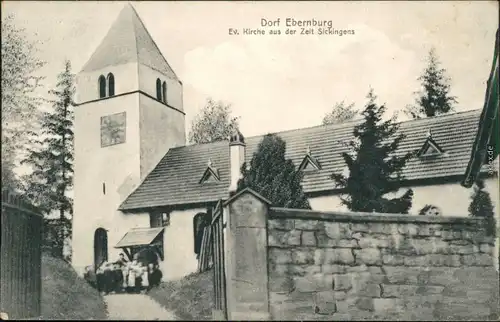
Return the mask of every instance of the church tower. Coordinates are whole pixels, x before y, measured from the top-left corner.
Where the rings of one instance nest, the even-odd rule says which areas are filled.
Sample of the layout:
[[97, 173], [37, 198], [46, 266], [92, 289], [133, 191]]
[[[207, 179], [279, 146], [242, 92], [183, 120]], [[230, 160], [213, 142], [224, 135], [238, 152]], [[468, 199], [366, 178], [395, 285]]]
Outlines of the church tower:
[[183, 110], [182, 84], [156, 45], [133, 7], [129, 3], [122, 10], [105, 37], [78, 75], [76, 83], [77, 88], [74, 127], [75, 142], [74, 179], [73, 253], [73, 265], [78, 273], [83, 273], [84, 267], [117, 255], [117, 251], [113, 247], [128, 230], [135, 227], [149, 227], [149, 214], [126, 214], [116, 210], [126, 197], [135, 189], [166, 153], [169, 148], [186, 145], [185, 128], [185, 114]]

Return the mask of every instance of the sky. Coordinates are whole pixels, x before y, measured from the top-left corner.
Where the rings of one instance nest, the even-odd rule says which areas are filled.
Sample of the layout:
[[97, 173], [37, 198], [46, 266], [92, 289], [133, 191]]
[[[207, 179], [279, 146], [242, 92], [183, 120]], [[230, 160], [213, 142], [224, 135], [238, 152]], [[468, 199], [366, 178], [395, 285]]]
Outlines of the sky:
[[[245, 137], [290, 129], [320, 125], [324, 115], [339, 101], [354, 102], [357, 108], [363, 108], [369, 88], [373, 88], [381, 104], [385, 103], [390, 114], [413, 102], [414, 92], [420, 89], [418, 78], [425, 67], [425, 60], [430, 48], [434, 47], [451, 80], [451, 94], [458, 97], [457, 111], [482, 108], [488, 76], [491, 68], [495, 34], [498, 24], [498, 1], [379, 2], [375, 1], [287, 2], [145, 2], [131, 2], [166, 59], [184, 84], [184, 106], [187, 126], [203, 106], [208, 97], [230, 103], [234, 116], [240, 116], [240, 128]], [[84, 2], [42, 1], [3, 1], [2, 16], [14, 13], [17, 25], [24, 28], [28, 38], [39, 41], [40, 58], [48, 63], [41, 71], [46, 77], [45, 84], [47, 90], [55, 84], [56, 75], [62, 70], [65, 58], [71, 61], [75, 72], [79, 71], [104, 37], [126, 2], [114, 1]], [[355, 30], [353, 35], [286, 35], [285, 18], [300, 20], [331, 20], [335, 29]], [[244, 28], [272, 30], [280, 29], [282, 35], [242, 35]], [[273, 21], [280, 17], [280, 28], [261, 27], [262, 19]], [[240, 35], [229, 35], [229, 28], [239, 29]], [[400, 121], [405, 119], [404, 113], [399, 113]]]

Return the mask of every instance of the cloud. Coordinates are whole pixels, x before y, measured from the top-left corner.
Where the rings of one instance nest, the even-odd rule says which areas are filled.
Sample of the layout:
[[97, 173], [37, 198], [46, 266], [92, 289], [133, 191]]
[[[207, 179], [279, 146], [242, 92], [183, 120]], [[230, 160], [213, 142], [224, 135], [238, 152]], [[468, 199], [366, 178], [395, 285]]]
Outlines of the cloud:
[[[360, 107], [364, 104], [364, 100], [370, 86], [374, 88], [381, 102], [386, 102], [390, 110], [400, 109], [411, 101], [411, 93], [416, 89], [414, 80], [418, 77], [418, 61], [413, 52], [402, 48], [383, 33], [365, 25], [352, 25], [355, 35], [334, 36], [330, 35], [258, 36], [240, 36], [212, 47], [199, 47], [187, 53], [184, 60], [184, 84], [191, 87], [195, 93], [191, 106], [201, 107], [204, 99], [209, 96], [233, 103], [233, 113], [242, 117], [241, 123], [243, 131], [250, 135], [293, 128], [319, 125], [323, 116], [335, 102], [342, 100], [353, 101]], [[188, 114], [195, 114], [197, 110], [187, 110]]]

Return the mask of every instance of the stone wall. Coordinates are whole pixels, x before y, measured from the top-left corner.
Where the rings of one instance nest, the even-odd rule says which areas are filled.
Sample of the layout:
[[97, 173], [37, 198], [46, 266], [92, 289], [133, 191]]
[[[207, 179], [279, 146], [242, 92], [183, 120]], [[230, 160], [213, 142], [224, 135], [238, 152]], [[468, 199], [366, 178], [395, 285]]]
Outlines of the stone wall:
[[498, 309], [499, 278], [493, 264], [494, 238], [485, 236], [484, 223], [481, 219], [380, 214], [324, 213], [308, 211], [270, 208], [268, 214], [269, 312], [273, 320], [293, 319], [324, 320], [377, 319], [427, 320], [468, 319], [495, 319]]

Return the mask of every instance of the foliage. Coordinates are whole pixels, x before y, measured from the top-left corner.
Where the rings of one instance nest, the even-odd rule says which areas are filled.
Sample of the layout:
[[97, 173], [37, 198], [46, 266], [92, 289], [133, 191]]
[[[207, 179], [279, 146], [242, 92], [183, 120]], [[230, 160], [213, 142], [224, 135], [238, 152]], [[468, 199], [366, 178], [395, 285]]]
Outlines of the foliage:
[[415, 119], [426, 117], [430, 117], [454, 111], [454, 104], [457, 103], [456, 97], [449, 94], [450, 90], [450, 78], [446, 76], [446, 70], [440, 67], [440, 63], [434, 48], [429, 51], [428, 60], [428, 64], [422, 75], [418, 79], [421, 83], [423, 88], [422, 92], [414, 93], [418, 95], [416, 99], [415, 105], [406, 106], [405, 113]]
[[16, 27], [14, 17], [10, 15], [2, 19], [2, 46], [1, 50], [2, 66], [1, 89], [2, 151], [2, 184], [7, 185], [14, 190], [19, 190], [20, 182], [14, 172], [19, 151], [23, 149], [25, 136], [22, 134], [26, 128], [33, 126], [41, 99], [35, 95], [35, 91], [41, 86], [40, 81], [44, 78], [35, 75], [44, 64], [37, 56], [37, 43], [28, 41], [24, 30]]
[[206, 104], [200, 112], [194, 119], [191, 125], [191, 129], [188, 136], [191, 143], [206, 143], [218, 141], [227, 140], [233, 131], [238, 128], [238, 117], [231, 117], [231, 105], [223, 103], [222, 101], [215, 101], [210, 98], [208, 98]]
[[332, 124], [340, 124], [347, 121], [353, 120], [357, 114], [358, 116], [358, 111], [354, 107], [354, 103], [346, 105], [344, 101], [335, 104], [331, 112], [325, 115], [322, 122], [323, 125]]
[[363, 112], [364, 122], [354, 127], [353, 133], [355, 138], [346, 144], [350, 151], [342, 153], [343, 158], [349, 170], [349, 175], [334, 173], [331, 177], [335, 182], [336, 187], [343, 189], [344, 194], [341, 198], [343, 204], [347, 206], [351, 211], [367, 212], [400, 213], [408, 213], [412, 203], [413, 192], [411, 188], [398, 198], [388, 199], [383, 196], [387, 193], [399, 191], [402, 178], [401, 171], [409, 159], [414, 155], [413, 151], [400, 157], [394, 154], [404, 136], [403, 134], [396, 135], [399, 125], [395, 123], [394, 117], [386, 121], [381, 120], [387, 107], [376, 105], [373, 90], [367, 95], [368, 101]]
[[485, 186], [484, 181], [478, 178], [474, 187], [474, 192], [471, 197], [471, 202], [468, 209], [470, 216], [474, 217], [478, 217], [487, 219], [487, 230], [489, 234], [495, 234], [494, 213], [494, 209], [491, 198], [488, 192], [484, 190]]
[[269, 134], [264, 136], [250, 162], [250, 169], [247, 169], [246, 163], [241, 167], [242, 177], [239, 181], [237, 190], [240, 191], [248, 187], [270, 200], [273, 206], [291, 208], [310, 209], [309, 202], [303, 191], [301, 184], [303, 173], [296, 170], [292, 160], [285, 158], [286, 144], [284, 140], [275, 134]]
[[427, 204], [419, 211], [419, 215], [436, 216], [440, 216], [441, 214], [441, 212], [437, 206]]
[[68, 191], [72, 188], [73, 180], [73, 109], [74, 103], [73, 99], [75, 90], [74, 85], [74, 76], [71, 71], [71, 63], [66, 60], [64, 71], [58, 75], [58, 81], [56, 89], [48, 92], [54, 96], [52, 112], [43, 112], [41, 119], [41, 133], [30, 132], [32, 146], [29, 150], [28, 157], [21, 163], [31, 166], [33, 172], [25, 177], [26, 185], [26, 193], [33, 203], [48, 214], [53, 210], [58, 210], [59, 214], [57, 221], [46, 219], [46, 225], [53, 231], [47, 241], [51, 241], [59, 254], [62, 255], [64, 242], [71, 232], [72, 200], [68, 195]]

